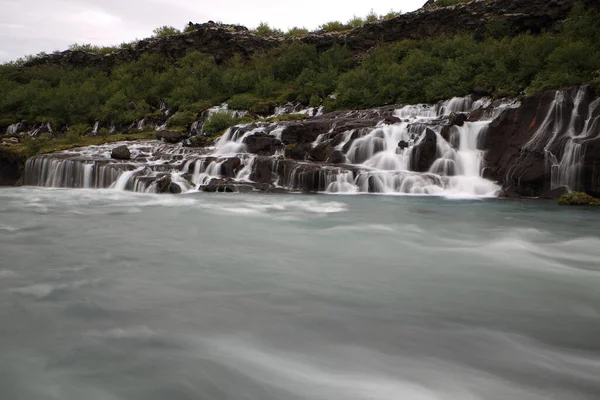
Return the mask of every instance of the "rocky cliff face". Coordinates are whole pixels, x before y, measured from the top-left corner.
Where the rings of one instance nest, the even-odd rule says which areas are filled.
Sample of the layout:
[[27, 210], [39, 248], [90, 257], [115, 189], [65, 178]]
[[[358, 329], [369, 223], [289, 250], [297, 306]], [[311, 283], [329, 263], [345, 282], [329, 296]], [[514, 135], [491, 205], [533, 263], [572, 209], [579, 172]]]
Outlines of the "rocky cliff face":
[[[565, 19], [577, 0], [533, 0], [525, 2], [510, 0], [475, 0], [470, 2], [447, 7], [427, 6], [415, 12], [404, 14], [395, 18], [366, 25], [346, 32], [332, 33], [313, 33], [297, 39], [280, 37], [262, 37], [255, 35], [242, 26], [224, 25], [210, 23], [194, 25], [194, 31], [164, 38], [144, 39], [131, 49], [123, 49], [107, 55], [100, 55], [82, 51], [67, 51], [57, 54], [53, 54], [31, 60], [25, 66], [31, 66], [43, 64], [81, 66], [94, 66], [109, 69], [120, 63], [137, 60], [143, 53], [158, 53], [174, 59], [184, 56], [189, 50], [196, 50], [213, 56], [217, 62], [223, 62], [236, 53], [247, 56], [257, 51], [270, 49], [284, 42], [298, 41], [315, 45], [322, 52], [337, 43], [346, 45], [353, 51], [358, 53], [365, 52], [377, 44], [408, 39], [419, 39], [441, 35], [450, 35], [461, 31], [484, 32], [487, 25], [493, 21], [505, 21], [507, 29], [514, 34], [525, 31], [538, 32], [544, 29], [551, 29], [556, 23]], [[598, 2], [594, 0], [585, 0], [592, 6], [598, 6]]]
[[596, 195], [600, 194], [600, 99], [596, 99], [592, 90], [587, 86], [554, 91], [549, 91], [527, 98], [520, 107], [507, 110], [492, 122], [483, 139], [482, 148], [486, 149], [486, 176], [501, 183], [510, 195], [538, 196], [546, 191], [566, 186], [572, 190], [585, 191]]

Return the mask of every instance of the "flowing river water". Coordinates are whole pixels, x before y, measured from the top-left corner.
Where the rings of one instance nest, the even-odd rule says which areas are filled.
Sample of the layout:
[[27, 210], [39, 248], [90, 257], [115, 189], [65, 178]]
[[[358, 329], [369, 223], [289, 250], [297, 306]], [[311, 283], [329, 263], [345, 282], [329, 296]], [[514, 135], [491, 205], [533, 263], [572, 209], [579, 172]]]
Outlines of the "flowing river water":
[[558, 208], [553, 202], [498, 200], [450, 200], [437, 197], [387, 196], [214, 194], [156, 195], [113, 190], [25, 188], [0, 189], [0, 398], [8, 400], [221, 399], [275, 400], [298, 399], [506, 400], [599, 399], [600, 387], [600, 213], [592, 209]]

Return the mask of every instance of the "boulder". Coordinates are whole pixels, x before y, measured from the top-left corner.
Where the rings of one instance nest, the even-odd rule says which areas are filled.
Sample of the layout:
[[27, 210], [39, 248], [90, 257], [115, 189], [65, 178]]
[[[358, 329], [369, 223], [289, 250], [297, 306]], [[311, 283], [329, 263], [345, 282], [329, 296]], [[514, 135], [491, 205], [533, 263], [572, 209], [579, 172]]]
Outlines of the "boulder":
[[122, 145], [117, 147], [116, 147], [112, 150], [111, 155], [112, 158], [118, 160], [130, 160], [131, 158], [131, 153], [127, 146], [126, 145]]
[[409, 147], [409, 143], [407, 141], [403, 140], [402, 140], [398, 143], [398, 147], [401, 149], [405, 149]]
[[334, 150], [327, 159], [326, 162], [334, 164], [338, 164], [347, 163], [348, 160], [343, 152], [339, 150]]
[[162, 140], [168, 143], [177, 143], [184, 140], [185, 139], [189, 137], [188, 133], [184, 132], [177, 131], [161, 130], [156, 133], [156, 139], [158, 140]]
[[468, 115], [463, 113], [451, 113], [449, 116], [449, 125], [452, 126], [456, 125], [457, 126], [463, 126], [465, 122], [468, 118]]
[[256, 154], [267, 155], [273, 155], [278, 150], [283, 149], [283, 145], [281, 141], [276, 137], [265, 133], [256, 133], [258, 134], [251, 135], [244, 138], [243, 142], [246, 146], [248, 152]]
[[437, 152], [437, 137], [434, 131], [428, 128], [427, 128], [420, 140], [413, 148], [410, 160], [410, 168], [412, 171], [423, 172], [427, 172], [435, 160]]

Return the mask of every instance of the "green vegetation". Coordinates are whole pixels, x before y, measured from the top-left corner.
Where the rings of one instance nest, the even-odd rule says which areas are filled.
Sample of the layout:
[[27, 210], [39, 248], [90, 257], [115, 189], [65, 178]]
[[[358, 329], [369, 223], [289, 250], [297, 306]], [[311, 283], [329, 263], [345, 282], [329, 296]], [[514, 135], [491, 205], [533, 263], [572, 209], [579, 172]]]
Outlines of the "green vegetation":
[[247, 118], [243, 117], [239, 118], [234, 117], [232, 112], [226, 111], [214, 113], [207, 119], [204, 125], [204, 132], [208, 135], [213, 137], [221, 134], [227, 129], [238, 124], [251, 122], [253, 120], [251, 117]]
[[76, 139], [68, 134], [61, 138], [54, 139], [44, 136], [34, 138], [28, 137], [24, 137], [19, 145], [4, 148], [0, 147], [0, 151], [15, 157], [24, 158], [39, 154], [49, 153], [79, 147], [83, 147], [127, 140], [155, 139], [156, 131], [145, 131], [131, 134], [102, 135], [96, 136], [77, 136]]
[[268, 37], [276, 36], [280, 36], [284, 33], [280, 30], [275, 28], [271, 28], [266, 22], [261, 22], [252, 32], [259, 36]]
[[[245, 109], [260, 115], [269, 115], [276, 105], [292, 101], [312, 106], [324, 105], [328, 109], [373, 107], [386, 104], [430, 102], [468, 94], [473, 88], [482, 88], [497, 96], [531, 94], [547, 89], [590, 82], [600, 89], [600, 77], [591, 77], [600, 65], [600, 26], [597, 13], [579, 6], [557, 31], [510, 36], [510, 27], [502, 21], [491, 23], [485, 38], [466, 34], [422, 40], [410, 40], [378, 46], [363, 57], [359, 66], [347, 47], [335, 46], [321, 53], [312, 45], [295, 42], [285, 44], [266, 52], [257, 52], [248, 59], [236, 56], [219, 66], [211, 56], [193, 51], [175, 62], [158, 54], [144, 54], [135, 62], [121, 64], [109, 71], [91, 67], [75, 67], [45, 64], [23, 69], [21, 61], [0, 65], [0, 129], [4, 130], [8, 124], [20, 121], [32, 124], [50, 121], [55, 130], [91, 129], [96, 120], [106, 127], [113, 123], [120, 129], [143, 118], [155, 121], [161, 115], [157, 105], [164, 100], [172, 112], [168, 124], [170, 129], [187, 129], [200, 112], [227, 101], [232, 109]], [[216, 117], [209, 125], [213, 135], [238, 122], [230, 115]], [[172, 34], [164, 27], [157, 30], [156, 35]], [[70, 133], [72, 142], [80, 141]], [[94, 48], [87, 45], [76, 45], [82, 48]], [[375, 18], [372, 14], [363, 21]]]
[[161, 38], [179, 34], [182, 32], [180, 30], [171, 26], [163, 26], [153, 30], [154, 37]]
[[573, 192], [561, 196], [558, 200], [558, 205], [573, 205], [580, 206], [584, 205], [595, 206], [600, 206], [600, 199], [595, 198], [585, 193], [581, 192]]
[[402, 13], [399, 11], [390, 10], [388, 13], [380, 15], [377, 14], [372, 10], [363, 18], [355, 16], [345, 23], [338, 21], [331, 21], [323, 24], [319, 26], [319, 30], [327, 33], [334, 32], [341, 32], [346, 31], [352, 29], [361, 27], [368, 23], [372, 23], [397, 17]]

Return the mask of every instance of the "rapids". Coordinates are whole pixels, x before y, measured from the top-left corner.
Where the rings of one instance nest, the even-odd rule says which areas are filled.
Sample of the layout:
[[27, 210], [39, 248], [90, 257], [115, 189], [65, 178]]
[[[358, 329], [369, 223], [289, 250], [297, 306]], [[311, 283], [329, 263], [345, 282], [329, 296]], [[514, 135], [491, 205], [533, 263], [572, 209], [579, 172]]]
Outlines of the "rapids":
[[[61, 189], [26, 187], [0, 189], [0, 398], [27, 400], [203, 399], [404, 400], [596, 400], [600, 391], [600, 238], [598, 231], [600, 216], [594, 209], [557, 208], [553, 203], [493, 199], [449, 200], [438, 197], [229, 194], [192, 193], [180, 195], [139, 193], [107, 189]], [[121, 189], [127, 179], [123, 173], [113, 179]], [[95, 182], [99, 175], [93, 172], [86, 182]]]

